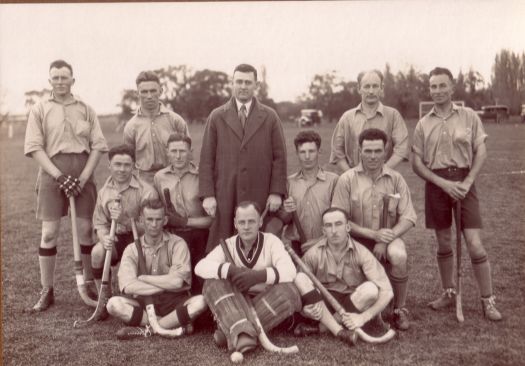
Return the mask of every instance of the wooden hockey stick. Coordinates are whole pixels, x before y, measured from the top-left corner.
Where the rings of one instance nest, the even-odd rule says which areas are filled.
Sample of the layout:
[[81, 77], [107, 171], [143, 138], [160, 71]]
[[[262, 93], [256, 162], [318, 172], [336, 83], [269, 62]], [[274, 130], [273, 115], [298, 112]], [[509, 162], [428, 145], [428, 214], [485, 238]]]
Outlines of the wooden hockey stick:
[[459, 323], [464, 322], [464, 317], [462, 307], [462, 301], [461, 278], [461, 260], [462, 250], [461, 237], [462, 233], [461, 216], [461, 201], [457, 200], [455, 204], [455, 210], [454, 208], [456, 227], [456, 281], [457, 285], [456, 290], [456, 303], [455, 301], [456, 309], [456, 317]]

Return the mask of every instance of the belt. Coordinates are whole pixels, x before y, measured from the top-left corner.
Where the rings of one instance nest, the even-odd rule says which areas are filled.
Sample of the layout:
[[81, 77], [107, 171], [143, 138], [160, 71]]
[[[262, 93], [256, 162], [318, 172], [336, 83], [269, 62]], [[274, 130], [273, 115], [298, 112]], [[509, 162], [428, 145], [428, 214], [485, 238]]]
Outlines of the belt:
[[446, 167], [448, 168], [433, 169], [432, 172], [438, 173], [453, 172], [467, 172], [471, 170], [468, 168], [450, 167]]

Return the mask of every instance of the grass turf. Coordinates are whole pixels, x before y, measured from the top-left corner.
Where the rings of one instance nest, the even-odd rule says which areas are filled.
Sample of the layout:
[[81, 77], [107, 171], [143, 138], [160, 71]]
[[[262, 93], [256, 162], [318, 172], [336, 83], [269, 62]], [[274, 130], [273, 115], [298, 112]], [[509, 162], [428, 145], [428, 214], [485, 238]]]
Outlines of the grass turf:
[[[486, 124], [489, 157], [476, 183], [480, 199], [485, 228], [482, 237], [491, 262], [498, 307], [504, 314], [504, 320], [498, 324], [483, 320], [478, 294], [466, 249], [463, 256], [463, 301], [465, 324], [456, 323], [454, 311], [432, 312], [425, 305], [441, 292], [435, 257], [436, 245], [433, 233], [424, 228], [423, 183], [412, 171], [408, 163], [403, 163], [399, 169], [409, 183], [419, 222], [405, 237], [409, 253], [409, 290], [407, 306], [410, 311], [411, 327], [407, 332], [398, 332], [397, 338], [388, 344], [377, 346], [360, 343], [358, 347], [349, 348], [328, 335], [297, 339], [289, 334], [270, 334], [272, 341], [278, 345], [298, 344], [301, 352], [295, 355], [274, 355], [259, 349], [246, 356], [245, 360], [254, 365], [278, 364], [329, 365], [337, 364], [454, 365], [458, 364], [507, 365], [522, 364], [525, 345], [525, 321], [521, 315], [525, 312], [524, 281], [525, 245], [523, 220], [525, 196], [525, 126], [514, 122], [502, 125]], [[88, 365], [147, 364], [162, 365], [173, 364], [212, 365], [229, 364], [228, 354], [214, 346], [212, 339], [212, 327], [205, 327], [189, 337], [172, 340], [155, 337], [124, 342], [117, 341], [114, 334], [122, 324], [112, 319], [76, 331], [72, 326], [75, 320], [88, 318], [93, 310], [83, 305], [77, 292], [73, 272], [70, 226], [68, 219], [63, 221], [58, 248], [55, 291], [57, 303], [46, 312], [36, 315], [27, 314], [23, 310], [33, 305], [40, 287], [37, 254], [40, 237], [40, 224], [35, 218], [35, 200], [34, 185], [37, 169], [36, 162], [23, 156], [24, 126], [16, 126], [14, 139], [7, 139], [7, 127], [0, 128], [1, 201], [2, 311], [3, 363], [7, 365]], [[298, 167], [293, 147], [293, 138], [299, 129], [292, 123], [285, 125], [289, 173]], [[326, 165], [329, 155], [331, 134], [335, 124], [326, 124], [317, 128], [323, 139], [321, 162]], [[102, 125], [111, 147], [121, 141], [120, 134], [114, 132], [115, 121], [108, 119]], [[194, 157], [198, 161], [203, 125], [192, 125], [190, 129], [194, 140]], [[96, 171], [96, 180], [99, 187], [107, 175], [107, 158], [103, 157]], [[411, 134], [416, 121], [409, 121], [408, 126]]]

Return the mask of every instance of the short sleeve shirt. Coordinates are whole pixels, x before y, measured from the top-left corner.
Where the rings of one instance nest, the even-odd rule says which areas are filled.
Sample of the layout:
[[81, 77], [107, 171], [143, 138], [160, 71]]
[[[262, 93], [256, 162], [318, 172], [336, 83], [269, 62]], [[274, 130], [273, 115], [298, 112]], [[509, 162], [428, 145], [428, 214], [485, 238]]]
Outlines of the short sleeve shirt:
[[374, 128], [380, 129], [386, 133], [388, 140], [386, 146], [387, 160], [394, 154], [407, 161], [409, 155], [408, 140], [408, 133], [405, 122], [400, 114], [396, 109], [386, 106], [380, 103], [374, 116], [370, 118], [367, 118], [360, 104], [355, 108], [349, 110], [342, 115], [334, 131], [332, 138], [332, 146], [330, 158], [330, 163], [336, 163], [340, 160], [346, 159], [351, 167], [355, 167], [360, 161], [358, 137], [363, 130]]
[[[337, 174], [326, 171], [320, 168], [317, 175], [316, 180], [312, 183], [308, 182], [301, 171], [289, 176], [288, 179], [288, 195], [294, 198], [297, 208], [297, 214], [307, 240], [322, 237], [322, 223], [321, 216], [324, 211], [330, 207], [333, 193], [338, 178]], [[291, 240], [300, 240], [295, 225], [291, 224], [286, 227], [284, 234], [285, 238]]]
[[173, 170], [171, 165], [157, 172], [154, 177], [154, 186], [165, 205], [166, 205], [164, 193], [164, 189], [168, 188], [171, 201], [174, 206], [177, 213], [185, 217], [202, 217], [206, 215], [199, 197], [198, 174], [198, 169], [194, 164], [190, 163], [188, 170], [180, 176]]
[[408, 186], [400, 173], [383, 165], [382, 173], [373, 181], [365, 172], [361, 164], [349, 170], [341, 175], [335, 188], [331, 206], [342, 208], [350, 215], [350, 220], [360, 226], [376, 230], [380, 229], [382, 226], [383, 197], [387, 195], [395, 195], [395, 198], [390, 198], [388, 209], [390, 217], [394, 217], [394, 220], [390, 220], [394, 225], [402, 218], [415, 224], [416, 220], [416, 214], [412, 203], [411, 196]]
[[108, 147], [95, 112], [86, 104], [74, 95], [72, 100], [66, 103], [62, 103], [56, 100], [52, 94], [49, 98], [36, 104], [29, 113], [25, 136], [24, 153], [27, 157], [36, 151], [44, 151], [51, 158], [59, 153], [89, 153], [93, 150], [108, 152]]
[[[180, 288], [172, 292], [180, 292], [189, 290], [191, 283], [191, 267], [189, 250], [185, 241], [181, 238], [170, 233], [164, 232], [161, 242], [155, 247], [147, 245], [143, 235], [140, 240], [146, 263], [146, 273], [152, 275], [169, 275], [175, 280], [179, 279], [183, 281], [184, 285]], [[127, 286], [137, 280], [138, 276], [138, 252], [135, 244], [127, 246], [123, 253], [118, 273], [118, 280], [120, 289], [124, 292]]]
[[111, 224], [111, 220], [108, 205], [120, 197], [122, 210], [122, 214], [117, 223], [117, 234], [121, 234], [131, 232], [131, 223], [130, 219], [138, 219], [142, 203], [148, 200], [158, 199], [158, 194], [151, 186], [133, 175], [127, 187], [123, 189], [119, 189], [111, 176], [106, 181], [101, 189], [99, 190], [93, 216], [93, 226], [95, 230], [105, 229], [109, 230]]
[[487, 135], [484, 130], [482, 123], [478, 115], [470, 108], [457, 106], [453, 104], [451, 114], [445, 118], [439, 117], [434, 108], [417, 123], [414, 133], [412, 151], [420, 157], [425, 165], [431, 170], [451, 167], [464, 168], [469, 168], [472, 166], [473, 156], [479, 146], [486, 141]]
[[166, 167], [169, 163], [166, 152], [169, 136], [174, 133], [179, 133], [189, 136], [188, 126], [181, 116], [176, 113], [169, 110], [161, 104], [158, 114], [152, 118], [145, 116], [139, 108], [136, 115], [131, 118], [127, 123], [124, 129], [124, 142], [135, 149], [136, 159], [136, 167], [141, 170], [146, 171]]
[[315, 275], [328, 290], [346, 294], [354, 292], [357, 287], [366, 281], [371, 281], [381, 290], [387, 290], [391, 291], [392, 287], [383, 267], [370, 251], [356, 241], [349, 238], [345, 251], [342, 257], [338, 258], [335, 257], [325, 237], [316, 244], [305, 253], [303, 260], [306, 265]]

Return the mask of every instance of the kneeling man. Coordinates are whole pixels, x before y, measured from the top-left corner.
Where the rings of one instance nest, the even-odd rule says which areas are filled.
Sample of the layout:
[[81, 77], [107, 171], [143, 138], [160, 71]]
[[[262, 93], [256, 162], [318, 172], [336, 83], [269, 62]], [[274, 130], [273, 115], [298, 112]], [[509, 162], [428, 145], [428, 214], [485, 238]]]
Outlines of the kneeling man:
[[323, 231], [324, 237], [304, 254], [303, 261], [309, 269], [344, 308], [346, 312], [341, 319], [331, 313], [336, 309], [331, 309], [330, 305], [321, 300], [320, 294], [315, 290], [311, 281], [305, 274], [299, 273], [295, 280], [295, 284], [303, 294], [304, 304], [303, 313], [310, 318], [317, 320], [334, 335], [348, 343], [353, 343], [352, 332], [347, 332], [340, 323], [350, 330], [362, 327], [366, 323], [378, 315], [387, 305], [393, 296], [393, 290], [383, 267], [370, 251], [362, 245], [350, 237], [350, 223], [345, 212], [339, 208], [333, 207], [326, 210], [322, 215]]
[[148, 336], [149, 328], [140, 328], [149, 324], [142, 296], [153, 296], [158, 322], [162, 328], [169, 329], [183, 326], [188, 333], [191, 328], [191, 322], [207, 308], [202, 295], [190, 297], [191, 275], [190, 254], [185, 241], [179, 237], [162, 230], [167, 221], [163, 204], [160, 200], [146, 201], [141, 210], [141, 222], [144, 227], [145, 233], [140, 239], [141, 247], [145, 258], [147, 274], [138, 275], [138, 253], [136, 245], [128, 245], [123, 253], [118, 274], [119, 286], [123, 295], [113, 297], [108, 301], [107, 308], [109, 313], [125, 322], [128, 326], [118, 331], [116, 336], [120, 339], [128, 339], [139, 336]]

